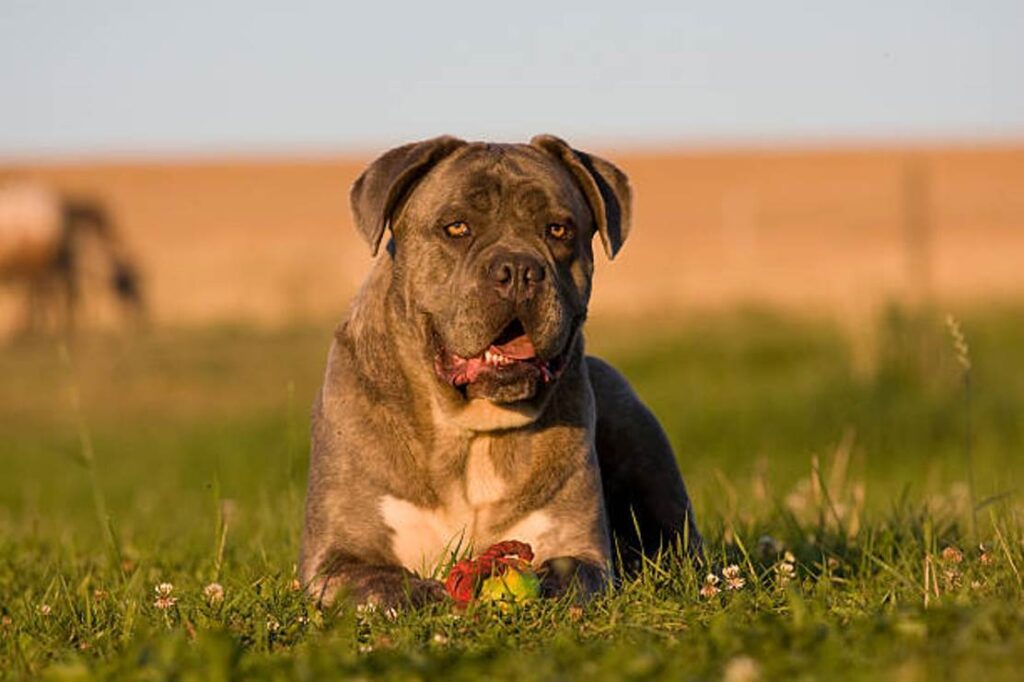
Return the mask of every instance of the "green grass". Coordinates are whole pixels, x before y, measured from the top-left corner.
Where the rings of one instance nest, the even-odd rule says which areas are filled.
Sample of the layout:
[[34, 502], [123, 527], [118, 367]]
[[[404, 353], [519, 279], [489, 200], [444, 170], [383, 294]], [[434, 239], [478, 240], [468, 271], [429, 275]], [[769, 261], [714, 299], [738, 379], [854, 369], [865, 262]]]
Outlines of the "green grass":
[[[973, 365], [970, 403], [965, 397], [960, 366], [941, 315], [889, 312], [874, 329], [875, 351], [855, 347], [833, 324], [754, 311], [690, 317], [638, 339], [613, 321], [593, 323], [589, 348], [618, 364], [661, 418], [680, 456], [716, 571], [736, 563], [746, 583], [741, 589], [700, 596], [705, 574], [669, 558], [580, 609], [569, 601], [534, 604], [508, 614], [486, 607], [463, 613], [441, 607], [396, 615], [315, 609], [292, 587], [301, 526], [309, 406], [321, 373], [331, 325], [271, 332], [240, 328], [157, 331], [140, 338], [92, 337], [75, 343], [67, 363], [54, 343], [17, 344], [0, 351], [0, 675], [15, 677], [183, 679], [383, 677], [405, 679], [664, 679], [847, 678], [1018, 677], [1024, 662], [1024, 524], [1018, 486], [1024, 465], [1024, 309], [976, 311], [963, 319]], [[160, 582], [173, 582], [176, 605], [164, 611], [153, 606]], [[214, 580], [225, 586], [224, 602], [208, 604], [202, 588]], [[794, 556], [794, 580], [778, 578], [787, 550]], [[973, 472], [977, 527], [972, 522], [968, 468]], [[942, 556], [949, 546], [962, 550], [961, 563]]]

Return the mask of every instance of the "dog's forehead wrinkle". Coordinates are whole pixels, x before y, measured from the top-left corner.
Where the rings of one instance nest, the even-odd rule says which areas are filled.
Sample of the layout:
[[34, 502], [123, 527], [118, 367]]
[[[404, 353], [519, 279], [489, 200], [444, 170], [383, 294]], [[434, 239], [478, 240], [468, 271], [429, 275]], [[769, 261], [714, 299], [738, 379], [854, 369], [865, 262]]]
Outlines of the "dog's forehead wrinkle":
[[456, 189], [455, 194], [457, 199], [461, 199], [471, 208], [482, 213], [492, 212], [499, 204], [502, 192], [502, 180], [500, 176], [489, 171], [478, 171], [468, 178], [466, 182]]
[[553, 204], [557, 205], [549, 191], [539, 183], [528, 181], [524, 181], [514, 188], [512, 197], [511, 206], [517, 218], [523, 219], [540, 218], [552, 217], [540, 214], [547, 214], [554, 213]]
[[483, 232], [520, 230], [537, 231], [539, 223], [573, 220], [583, 228], [591, 222], [590, 210], [576, 182], [565, 168], [532, 147], [521, 145], [504, 145], [473, 143], [444, 161], [416, 193], [416, 210], [410, 213], [418, 223], [431, 224], [464, 219], [473, 227], [478, 238]]

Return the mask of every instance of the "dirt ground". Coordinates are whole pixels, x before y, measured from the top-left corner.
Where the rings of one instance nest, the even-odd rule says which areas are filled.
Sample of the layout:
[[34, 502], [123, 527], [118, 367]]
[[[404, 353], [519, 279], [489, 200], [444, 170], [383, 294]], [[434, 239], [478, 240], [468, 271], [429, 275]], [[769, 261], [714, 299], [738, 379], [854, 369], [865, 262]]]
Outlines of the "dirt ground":
[[[928, 297], [961, 305], [1024, 295], [1024, 145], [851, 150], [602, 152], [630, 174], [636, 196], [634, 231], [621, 254], [612, 264], [600, 257], [593, 310], [598, 314], [642, 314], [755, 303], [821, 311], [839, 316], [859, 315], [888, 300]], [[346, 191], [369, 158], [297, 158], [70, 163], [0, 168], [0, 174], [35, 175], [73, 194], [86, 194], [105, 200], [142, 266], [155, 322], [194, 324], [225, 320], [277, 323], [338, 315], [372, 263], [367, 249], [352, 229]], [[15, 301], [9, 290], [0, 301], [0, 313], [10, 317]], [[106, 313], [94, 300], [90, 315], [101, 321]]]

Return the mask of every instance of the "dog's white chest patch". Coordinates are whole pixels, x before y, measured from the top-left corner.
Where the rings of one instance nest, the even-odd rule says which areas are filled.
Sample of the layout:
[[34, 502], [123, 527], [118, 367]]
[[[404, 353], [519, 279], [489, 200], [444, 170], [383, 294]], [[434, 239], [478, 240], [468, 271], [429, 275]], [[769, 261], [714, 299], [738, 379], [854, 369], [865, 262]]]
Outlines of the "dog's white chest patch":
[[392, 531], [392, 549], [401, 564], [406, 568], [424, 576], [431, 575], [440, 562], [447, 558], [449, 553], [465, 545], [472, 531], [473, 515], [454, 513], [445, 507], [434, 509], [421, 508], [405, 500], [390, 496], [382, 496], [380, 507], [384, 522]]
[[464, 551], [470, 547], [477, 554], [495, 541], [513, 539], [529, 543], [536, 548], [552, 526], [546, 514], [535, 512], [525, 517], [507, 532], [508, 537], [493, 537], [487, 523], [493, 506], [500, 504], [507, 493], [508, 485], [495, 468], [490, 456], [491, 437], [481, 435], [474, 438], [470, 445], [463, 478], [453, 489], [444, 504], [436, 508], [421, 508], [403, 499], [386, 495], [381, 498], [380, 509], [384, 522], [392, 531], [392, 550], [401, 564], [408, 569], [425, 576], [431, 575], [439, 564], [447, 560], [453, 551]]
[[492, 439], [487, 436], [477, 436], [471, 442], [467, 459], [464, 483], [464, 493], [466, 501], [471, 507], [476, 507], [497, 502], [504, 497], [506, 489], [506, 482], [498, 473], [493, 463], [490, 453]]

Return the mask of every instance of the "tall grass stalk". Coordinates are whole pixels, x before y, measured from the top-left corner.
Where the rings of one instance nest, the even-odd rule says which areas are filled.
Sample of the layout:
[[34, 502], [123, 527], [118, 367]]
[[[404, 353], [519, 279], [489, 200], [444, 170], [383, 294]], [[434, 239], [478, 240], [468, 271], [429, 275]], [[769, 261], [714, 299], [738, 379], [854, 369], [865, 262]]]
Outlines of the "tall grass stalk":
[[222, 572], [225, 551], [229, 528], [230, 520], [227, 508], [227, 501], [223, 499], [221, 492], [220, 479], [219, 475], [214, 478], [213, 489], [213, 498], [215, 513], [215, 529], [212, 580], [216, 582], [220, 581]]
[[117, 574], [124, 578], [122, 567], [123, 555], [119, 538], [112, 518], [109, 514], [105, 496], [99, 481], [98, 468], [92, 437], [81, 406], [81, 394], [77, 371], [67, 344], [61, 343], [59, 347], [59, 356], [67, 371], [69, 400], [75, 428], [79, 444], [78, 461], [86, 470], [92, 495], [94, 510], [111, 564]]
[[951, 314], [947, 314], [946, 324], [951, 336], [958, 363], [961, 369], [961, 379], [963, 388], [965, 433], [963, 446], [965, 467], [971, 516], [971, 538], [976, 540], [978, 531], [976, 495], [974, 479], [973, 452], [972, 409], [972, 364], [969, 347], [962, 329], [960, 321]]

